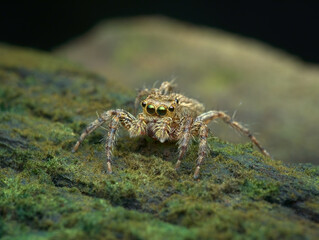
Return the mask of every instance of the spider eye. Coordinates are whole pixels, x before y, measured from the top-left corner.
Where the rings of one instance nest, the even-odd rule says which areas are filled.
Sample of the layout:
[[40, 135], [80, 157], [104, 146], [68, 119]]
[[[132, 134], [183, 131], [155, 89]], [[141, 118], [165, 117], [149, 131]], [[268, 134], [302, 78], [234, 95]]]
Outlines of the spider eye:
[[174, 107], [172, 106], [171, 106], [167, 109], [171, 112], [175, 111], [174, 110]]
[[154, 114], [155, 113], [155, 109], [154, 105], [151, 105], [151, 104], [147, 106], [147, 112], [150, 114]]
[[179, 101], [176, 97], [175, 101], [177, 105], [179, 102]]
[[146, 106], [146, 102], [143, 101], [141, 104], [143, 108]]
[[161, 106], [157, 108], [157, 111], [158, 115], [162, 116], [166, 115], [167, 111], [165, 107]]

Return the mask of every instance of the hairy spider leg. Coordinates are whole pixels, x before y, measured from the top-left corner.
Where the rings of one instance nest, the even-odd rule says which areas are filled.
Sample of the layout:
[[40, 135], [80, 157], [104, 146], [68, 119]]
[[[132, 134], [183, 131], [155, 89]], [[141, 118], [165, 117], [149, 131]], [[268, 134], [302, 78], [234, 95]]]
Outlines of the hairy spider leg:
[[132, 114], [122, 109], [117, 109], [115, 110], [110, 110], [102, 114], [101, 117], [90, 123], [88, 127], [84, 131], [75, 145], [72, 151], [75, 152], [83, 141], [85, 137], [99, 127], [105, 122], [111, 119], [109, 126], [108, 137], [107, 135], [105, 146], [106, 156], [107, 160], [107, 164], [105, 168], [108, 173], [112, 173], [111, 160], [112, 155], [112, 151], [116, 138], [116, 132], [120, 122], [123, 127], [129, 131], [131, 137], [142, 135], [146, 134], [146, 124], [144, 119], [140, 113], [139, 118], [135, 118]]
[[111, 159], [112, 155], [112, 149], [114, 145], [116, 137], [116, 131], [117, 131], [120, 120], [118, 114], [114, 116], [110, 122], [109, 127], [108, 135], [105, 144], [105, 150], [107, 161], [107, 165], [103, 167], [107, 172], [108, 173], [112, 173]]
[[195, 121], [194, 123], [195, 127], [198, 123], [199, 127], [199, 128], [197, 131], [197, 135], [199, 135], [200, 141], [198, 151], [198, 157], [196, 163], [196, 168], [194, 174], [194, 179], [198, 179], [199, 175], [200, 167], [202, 163], [208, 152], [207, 139], [209, 130], [207, 125], [203, 122], [202, 121], [198, 122]]
[[255, 145], [260, 151], [262, 154], [268, 157], [271, 157], [269, 153], [264, 149], [256, 138], [256, 137], [252, 135], [252, 134], [248, 128], [246, 128], [236, 121], [232, 120], [232, 118], [224, 112], [220, 111], [209, 111], [205, 113], [204, 113], [199, 116], [198, 116], [196, 120], [202, 121], [207, 124], [213, 120], [216, 119], [221, 118], [224, 122], [228, 124], [235, 129], [247, 136]]
[[108, 120], [109, 120], [112, 115], [114, 114], [114, 110], [110, 110], [106, 112], [105, 112], [97, 119], [90, 123], [86, 129], [84, 130], [80, 136], [79, 140], [77, 141], [72, 150], [73, 154], [78, 149], [81, 143], [82, 143], [86, 136], [93, 132], [95, 130]]
[[142, 115], [140, 114], [139, 113], [138, 118], [136, 118], [130, 113], [122, 109], [116, 109], [116, 114], [112, 119], [109, 125], [109, 129], [108, 136], [106, 140], [105, 148], [107, 160], [107, 166], [105, 167], [107, 171], [107, 173], [112, 173], [112, 165], [111, 167], [112, 158], [111, 160], [113, 147], [116, 139], [116, 132], [120, 122], [123, 127], [129, 131], [130, 137], [133, 137], [146, 134], [146, 124], [144, 119]]
[[175, 169], [178, 170], [180, 166], [182, 158], [183, 158], [187, 150], [187, 148], [189, 144], [189, 142], [192, 136], [191, 134], [193, 119], [190, 117], [189, 117], [184, 120], [180, 130], [180, 140], [178, 141], [179, 147], [178, 146], [179, 154], [178, 159], [175, 166]]
[[172, 93], [172, 91], [175, 89], [176, 85], [177, 84], [174, 84], [175, 79], [173, 79], [169, 82], [166, 81], [162, 83], [159, 89], [159, 92], [164, 95], [166, 95]]

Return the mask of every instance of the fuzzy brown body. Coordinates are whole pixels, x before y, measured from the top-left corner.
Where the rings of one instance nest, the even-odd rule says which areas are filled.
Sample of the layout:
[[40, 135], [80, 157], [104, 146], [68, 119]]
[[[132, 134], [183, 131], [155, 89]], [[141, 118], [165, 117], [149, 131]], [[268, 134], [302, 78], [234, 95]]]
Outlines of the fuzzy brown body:
[[207, 124], [214, 119], [221, 118], [225, 122], [251, 139], [251, 140], [259, 149], [264, 155], [269, 156], [267, 152], [259, 143], [249, 130], [237, 122], [232, 120], [230, 116], [221, 111], [212, 111], [204, 112], [204, 106], [196, 100], [174, 92], [175, 85], [171, 82], [163, 82], [159, 88], [145, 89], [140, 91], [135, 101], [136, 108], [140, 104], [144, 111], [135, 117], [130, 113], [122, 109], [110, 110], [105, 112], [89, 125], [81, 135], [74, 147], [73, 152], [77, 150], [79, 146], [86, 136], [106, 122], [109, 122], [109, 129], [105, 147], [107, 163], [105, 169], [108, 173], [112, 173], [111, 160], [112, 150], [115, 142], [116, 132], [120, 124], [129, 131], [131, 137], [143, 135], [147, 135], [161, 142], [170, 141], [178, 141], [179, 149], [179, 153], [175, 168], [178, 169], [190, 143], [192, 137], [199, 137], [199, 149], [194, 178], [198, 178], [199, 174], [200, 166], [208, 151], [207, 140], [209, 130]]

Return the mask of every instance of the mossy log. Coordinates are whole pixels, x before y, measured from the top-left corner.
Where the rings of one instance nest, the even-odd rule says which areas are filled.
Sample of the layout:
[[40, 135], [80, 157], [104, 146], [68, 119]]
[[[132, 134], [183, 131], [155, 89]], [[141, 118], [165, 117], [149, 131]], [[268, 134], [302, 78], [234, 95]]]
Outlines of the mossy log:
[[90, 135], [75, 154], [71, 153], [72, 146], [87, 123], [96, 118], [96, 111], [101, 112], [111, 108], [122, 107], [132, 112], [135, 92], [89, 72], [76, 65], [40, 52], [8, 46], [0, 44], [0, 235], [1, 239], [319, 239], [319, 167], [308, 164], [287, 165], [280, 161], [267, 158], [254, 150], [252, 144], [235, 145], [213, 137], [209, 138], [210, 153], [202, 167], [200, 181], [194, 181], [193, 176], [198, 144], [194, 142], [181, 166], [180, 172], [175, 172], [176, 144], [156, 142], [148, 138], [129, 138], [125, 132], [120, 132], [114, 153], [114, 175], [103, 174], [104, 151], [102, 141], [106, 130], [100, 129]]

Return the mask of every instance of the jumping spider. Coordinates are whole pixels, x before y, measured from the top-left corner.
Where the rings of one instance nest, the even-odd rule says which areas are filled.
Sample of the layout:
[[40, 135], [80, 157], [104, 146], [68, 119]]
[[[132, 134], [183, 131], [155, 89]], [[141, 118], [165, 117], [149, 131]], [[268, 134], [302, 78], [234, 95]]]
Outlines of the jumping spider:
[[[269, 157], [268, 153], [259, 143], [247, 128], [243, 127], [240, 123], [233, 121], [231, 117], [222, 111], [212, 111], [204, 112], [204, 106], [196, 100], [186, 97], [181, 94], [173, 92], [175, 86], [172, 82], [163, 82], [159, 88], [145, 89], [140, 91], [135, 101], [136, 108], [140, 104], [144, 111], [135, 117], [130, 113], [122, 109], [110, 110], [105, 112], [89, 125], [81, 135], [74, 147], [72, 151], [75, 152], [85, 137], [106, 122], [110, 120], [109, 125], [109, 130], [105, 146], [107, 163], [105, 169], [108, 173], [112, 173], [111, 161], [112, 149], [115, 142], [116, 132], [120, 124], [129, 131], [130, 137], [135, 137], [141, 135], [147, 135], [161, 142], [170, 141], [178, 141], [178, 146], [179, 153], [175, 168], [178, 171], [182, 159], [193, 136], [199, 136], [199, 147], [196, 168], [194, 174], [196, 180], [199, 176], [199, 172], [202, 162], [208, 151], [207, 140], [209, 130], [207, 124], [215, 119], [220, 118], [232, 127], [246, 135], [258, 148], [264, 155]], [[148, 95], [145, 99], [141, 101], [142, 97]]]

